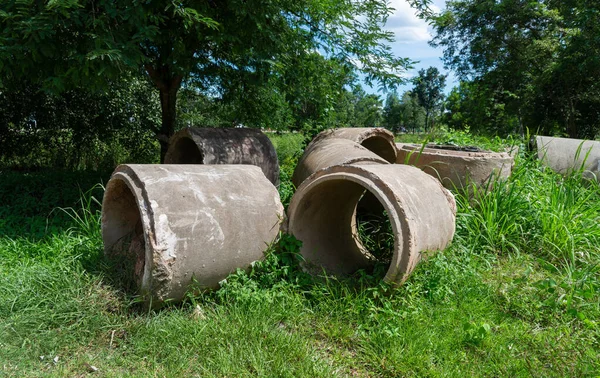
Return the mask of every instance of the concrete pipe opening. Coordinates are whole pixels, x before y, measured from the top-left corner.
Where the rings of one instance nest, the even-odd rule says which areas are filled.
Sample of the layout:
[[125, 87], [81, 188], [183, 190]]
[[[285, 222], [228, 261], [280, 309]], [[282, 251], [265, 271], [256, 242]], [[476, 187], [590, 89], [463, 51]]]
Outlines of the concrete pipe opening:
[[[453, 237], [455, 221], [455, 198], [435, 180], [415, 167], [393, 165], [346, 165], [331, 167], [320, 171], [311, 176], [300, 186], [292, 199], [288, 212], [290, 233], [303, 242], [301, 253], [305, 259], [307, 271], [318, 272], [323, 268], [328, 274], [346, 275], [362, 268], [368, 268], [378, 261], [388, 265], [384, 279], [389, 282], [400, 283], [406, 279], [421, 258], [421, 252], [444, 249]], [[377, 199], [385, 211], [389, 228], [393, 234], [393, 249], [389, 255], [375, 255], [365, 248], [357, 230], [357, 204], [364, 194], [371, 194]]]
[[189, 289], [200, 290], [217, 288], [220, 282], [235, 270], [248, 268], [252, 262], [263, 258], [263, 252], [277, 237], [284, 214], [277, 190], [257, 166], [227, 165], [122, 165], [117, 168], [107, 186], [103, 201], [102, 218], [102, 231], [106, 257], [127, 260], [130, 264], [118, 274], [126, 275], [127, 289], [140, 295], [147, 305], [158, 307], [166, 301], [180, 301]]
[[378, 135], [367, 138], [368, 139], [362, 140], [361, 145], [381, 157], [385, 160], [390, 163], [395, 163], [396, 159], [397, 152], [393, 144], [390, 143], [389, 139]]
[[133, 294], [141, 290], [146, 258], [145, 254], [146, 246], [143, 229], [142, 220], [136, 199], [128, 185], [124, 180], [111, 180], [107, 186], [102, 209], [103, 216], [112, 220], [106, 224], [103, 224], [103, 240], [106, 247], [105, 254], [112, 265], [115, 278], [127, 293]]
[[171, 150], [171, 154], [169, 156], [169, 163], [182, 164], [204, 164], [204, 157], [198, 146], [192, 139], [188, 138], [178, 138], [174, 143]]
[[180, 130], [172, 136], [169, 142], [169, 147], [165, 156], [165, 164], [245, 164], [259, 166], [265, 175], [275, 186], [279, 185], [279, 166], [276, 151], [270, 139], [259, 130], [247, 128], [198, 128], [192, 127]]

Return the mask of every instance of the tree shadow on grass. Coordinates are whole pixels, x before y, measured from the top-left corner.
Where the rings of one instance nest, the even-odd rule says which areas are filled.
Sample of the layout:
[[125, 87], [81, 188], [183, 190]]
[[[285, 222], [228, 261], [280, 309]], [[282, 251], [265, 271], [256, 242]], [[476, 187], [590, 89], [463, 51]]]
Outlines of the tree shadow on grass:
[[23, 238], [33, 241], [38, 241], [67, 231], [76, 225], [68, 214], [56, 210], [60, 208], [76, 208], [81, 200], [82, 194], [92, 190], [94, 196], [101, 200], [103, 192], [99, 184], [108, 181], [111, 172], [87, 171], [70, 171], [51, 169], [33, 171], [20, 171], [2, 170], [0, 184], [0, 238]]

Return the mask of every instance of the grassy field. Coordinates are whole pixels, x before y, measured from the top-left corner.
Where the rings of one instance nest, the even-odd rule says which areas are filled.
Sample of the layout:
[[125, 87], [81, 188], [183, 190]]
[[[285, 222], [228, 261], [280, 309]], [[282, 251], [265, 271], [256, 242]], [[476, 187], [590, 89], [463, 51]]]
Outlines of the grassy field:
[[[510, 180], [496, 183], [490, 193], [479, 192], [472, 201], [458, 194], [457, 232], [451, 247], [420, 264], [407, 283], [397, 289], [388, 287], [365, 271], [344, 279], [308, 276], [298, 268], [297, 241], [284, 235], [268, 252], [265, 260], [248, 272], [239, 271], [231, 275], [221, 289], [157, 311], [143, 311], [118, 288], [102, 255], [98, 206], [91, 198], [101, 198], [102, 188], [96, 185], [107, 181], [110, 173], [45, 171], [27, 172], [0, 171], [0, 376], [209, 376], [226, 377], [251, 376], [348, 376], [353, 377], [502, 376], [567, 377], [599, 376], [600, 368], [600, 188], [583, 183], [578, 174], [564, 178], [543, 169], [536, 161], [521, 155]], [[287, 203], [293, 190], [289, 180], [302, 140], [294, 134], [274, 138], [282, 164], [282, 197]]]

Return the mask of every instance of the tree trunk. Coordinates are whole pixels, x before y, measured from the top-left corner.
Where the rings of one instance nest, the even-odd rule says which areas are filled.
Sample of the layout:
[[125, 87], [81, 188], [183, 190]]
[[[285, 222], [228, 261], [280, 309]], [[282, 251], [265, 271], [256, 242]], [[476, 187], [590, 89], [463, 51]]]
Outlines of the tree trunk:
[[579, 138], [578, 129], [576, 120], [576, 116], [575, 105], [574, 105], [572, 97], [569, 100], [569, 109], [567, 115], [567, 133], [570, 138]]
[[159, 141], [161, 149], [160, 152], [160, 162], [163, 163], [169, 144], [170, 137], [174, 134], [176, 119], [176, 103], [179, 86], [175, 87], [169, 87], [166, 89], [160, 89], [160, 93], [161, 111], [162, 115], [161, 120], [161, 127], [157, 137]]
[[158, 89], [160, 94], [161, 112], [161, 126], [157, 134], [157, 138], [160, 144], [160, 162], [163, 163], [169, 144], [169, 139], [175, 133], [176, 115], [176, 109], [177, 93], [181, 86], [182, 76], [174, 74], [168, 66], [163, 66], [156, 68], [148, 64], [145, 68], [151, 79]]

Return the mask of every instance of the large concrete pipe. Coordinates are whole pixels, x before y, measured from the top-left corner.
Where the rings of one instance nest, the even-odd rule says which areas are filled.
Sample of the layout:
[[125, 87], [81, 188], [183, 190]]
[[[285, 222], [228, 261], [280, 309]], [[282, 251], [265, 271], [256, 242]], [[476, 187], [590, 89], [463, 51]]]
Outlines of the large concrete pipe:
[[171, 137], [165, 159], [165, 164], [247, 164], [259, 166], [265, 175], [275, 186], [279, 186], [279, 166], [276, 151], [270, 139], [259, 130], [248, 128], [191, 128], [182, 129]]
[[495, 152], [483, 151], [473, 148], [461, 148], [429, 145], [424, 148], [420, 145], [397, 143], [398, 152], [397, 159], [397, 164], [408, 164], [421, 168], [427, 173], [440, 180], [447, 189], [465, 189], [472, 183], [481, 188], [486, 186], [492, 176], [496, 175], [502, 179], [510, 176], [514, 159], [508, 152]]
[[600, 142], [596, 141], [586, 141], [577, 139], [563, 138], [540, 136], [536, 136], [536, 141], [538, 156], [542, 163], [558, 173], [565, 174], [581, 169], [583, 169], [584, 176], [592, 180], [600, 181]]
[[334, 165], [355, 164], [389, 164], [386, 160], [357, 143], [347, 139], [327, 138], [323, 138], [312, 141], [307, 147], [303, 155], [296, 166], [292, 179], [293, 184], [297, 187], [308, 177], [317, 171]]
[[215, 288], [222, 279], [238, 268], [246, 268], [254, 261], [261, 259], [268, 244], [276, 238], [284, 212], [277, 190], [265, 177], [260, 168], [253, 166], [223, 165], [122, 165], [116, 169], [107, 185], [103, 200], [102, 215], [102, 232], [105, 254], [114, 261], [121, 261], [122, 274], [132, 290], [142, 295], [147, 303], [156, 306], [167, 300], [180, 300], [192, 283], [200, 288]]
[[402, 283], [412, 271], [424, 252], [444, 249], [454, 236], [456, 204], [453, 195], [436, 180], [413, 166], [387, 164], [383, 165], [354, 165], [334, 166], [317, 172], [302, 183], [294, 195], [288, 208], [289, 232], [302, 242], [301, 253], [305, 259], [307, 271], [324, 269], [330, 274], [345, 275], [373, 264], [376, 258], [360, 243], [356, 225], [356, 208], [359, 200], [366, 190], [373, 194], [383, 206], [389, 218], [394, 237], [393, 253], [384, 280], [394, 283]]
[[321, 140], [330, 138], [347, 139], [357, 143], [379, 156], [390, 163], [394, 163], [396, 160], [397, 151], [394, 143], [394, 137], [393, 133], [383, 128], [339, 128], [326, 130], [316, 136], [311, 143], [315, 143]]

